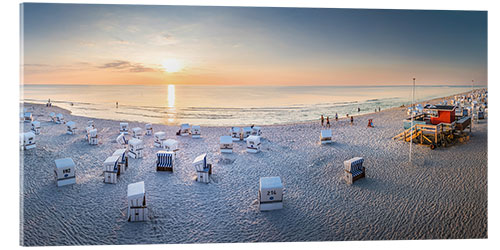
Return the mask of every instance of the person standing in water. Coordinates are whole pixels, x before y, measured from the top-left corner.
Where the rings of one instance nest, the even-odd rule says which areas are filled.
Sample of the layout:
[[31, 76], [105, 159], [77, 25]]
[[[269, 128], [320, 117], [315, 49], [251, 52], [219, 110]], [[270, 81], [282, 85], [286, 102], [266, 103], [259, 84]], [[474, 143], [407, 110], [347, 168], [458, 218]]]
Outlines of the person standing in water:
[[378, 108], [378, 112], [380, 112], [381, 108], [379, 106]]
[[350, 119], [351, 125], [353, 125], [353, 117], [352, 115]]
[[326, 125], [329, 129], [330, 127], [330, 121], [328, 116], [327, 116], [326, 121]]
[[358, 112], [360, 112], [360, 108], [358, 106]]
[[338, 114], [336, 112], [335, 116], [335, 120], [338, 121]]
[[118, 102], [116, 102], [116, 108], [118, 108]]
[[325, 126], [324, 125], [324, 117], [322, 114], [320, 119], [321, 121], [321, 127]]

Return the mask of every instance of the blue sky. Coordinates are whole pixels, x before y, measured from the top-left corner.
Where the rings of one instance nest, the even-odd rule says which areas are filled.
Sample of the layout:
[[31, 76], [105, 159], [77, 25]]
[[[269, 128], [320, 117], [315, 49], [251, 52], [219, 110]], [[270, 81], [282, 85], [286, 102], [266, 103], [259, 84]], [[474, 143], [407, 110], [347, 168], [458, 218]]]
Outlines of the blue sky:
[[100, 84], [166, 83], [187, 84], [224, 84], [337, 85], [404, 84], [414, 75], [425, 84], [469, 84], [473, 78], [478, 83], [487, 84], [487, 12], [473, 11], [447, 11], [281, 8], [161, 6], [120, 5], [35, 4], [23, 4], [22, 9], [25, 83], [77, 83]]

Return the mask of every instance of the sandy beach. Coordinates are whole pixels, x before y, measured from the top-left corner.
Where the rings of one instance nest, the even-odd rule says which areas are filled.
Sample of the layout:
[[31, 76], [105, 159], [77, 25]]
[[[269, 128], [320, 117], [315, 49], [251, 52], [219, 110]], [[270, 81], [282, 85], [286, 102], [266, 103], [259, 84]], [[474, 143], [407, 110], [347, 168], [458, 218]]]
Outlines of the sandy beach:
[[[36, 149], [21, 151], [21, 241], [26, 246], [47, 245], [141, 244], [170, 243], [320, 241], [367, 240], [454, 239], [487, 238], [487, 119], [474, 123], [470, 140], [449, 147], [432, 150], [428, 147], [413, 144], [413, 164], [408, 163], [409, 143], [391, 140], [393, 136], [403, 131], [403, 119], [407, 117], [406, 108], [393, 108], [356, 117], [352, 126], [347, 119], [332, 120], [333, 144], [324, 146], [319, 143], [320, 121], [283, 125], [262, 126], [262, 151], [257, 154], [245, 153], [245, 142], [234, 142], [234, 154], [227, 155], [219, 153], [219, 137], [229, 133], [229, 127], [202, 127], [202, 139], [176, 136], [177, 126], [153, 124], [153, 130], [167, 132], [167, 138], [178, 139], [180, 148], [174, 172], [156, 172], [154, 164], [157, 148], [153, 147], [153, 136], [144, 136], [144, 159], [129, 159], [129, 170], [118, 178], [118, 184], [104, 184], [102, 172], [104, 160], [120, 147], [115, 141], [119, 133], [119, 121], [74, 116], [62, 108], [25, 103], [24, 107], [33, 107], [34, 119], [42, 122], [41, 134], [36, 137]], [[145, 181], [148, 205], [153, 219], [147, 222], [133, 223], [125, 221], [127, 185], [139, 181]], [[259, 212], [257, 198], [259, 177], [280, 176], [284, 185], [284, 206], [282, 210]], [[54, 176], [54, 159], [70, 157], [76, 162], [76, 184], [57, 188]], [[367, 177], [348, 186], [342, 178], [344, 161], [357, 156], [364, 157]], [[192, 160], [201, 153], [208, 153], [208, 162], [214, 164], [213, 181], [209, 184], [197, 183]], [[66, 125], [50, 123], [49, 112], [63, 113], [66, 121], [76, 121], [78, 129], [76, 135], [66, 135]], [[88, 120], [93, 120], [100, 136], [99, 146], [89, 145], [85, 139], [85, 127]], [[140, 127], [144, 129], [144, 123], [129, 122], [129, 128]], [[367, 119], [373, 119], [374, 128], [367, 128]], [[30, 123], [21, 123], [24, 132], [30, 129]], [[441, 99], [436, 99], [425, 103], [437, 103]]]

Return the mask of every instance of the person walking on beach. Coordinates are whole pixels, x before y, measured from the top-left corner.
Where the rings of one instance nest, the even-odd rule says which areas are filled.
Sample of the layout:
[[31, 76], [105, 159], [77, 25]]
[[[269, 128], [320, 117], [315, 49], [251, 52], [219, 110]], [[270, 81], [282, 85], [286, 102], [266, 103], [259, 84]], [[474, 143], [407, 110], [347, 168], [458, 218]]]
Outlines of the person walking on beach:
[[336, 112], [335, 116], [335, 120], [338, 121], [338, 114]]
[[378, 111], [379, 113], [381, 109], [379, 108], [381, 107], [378, 107]]
[[352, 115], [350, 121], [351, 123], [349, 124], [353, 125], [353, 117]]
[[324, 117], [322, 114], [320, 120], [321, 118], [321, 127], [325, 126], [324, 125]]
[[328, 116], [327, 116], [326, 121], [326, 125], [329, 129], [330, 127], [330, 121]]

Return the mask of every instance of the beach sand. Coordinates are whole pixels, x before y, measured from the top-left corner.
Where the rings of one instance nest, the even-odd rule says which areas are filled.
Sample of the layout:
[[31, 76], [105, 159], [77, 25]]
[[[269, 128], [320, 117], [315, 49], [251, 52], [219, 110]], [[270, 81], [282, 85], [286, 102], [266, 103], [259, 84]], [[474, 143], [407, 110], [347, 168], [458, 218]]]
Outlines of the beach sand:
[[[129, 159], [129, 170], [118, 178], [118, 184], [104, 184], [102, 173], [104, 160], [120, 147], [115, 141], [119, 133], [119, 121], [73, 116], [63, 109], [25, 103], [25, 107], [34, 107], [34, 118], [42, 123], [41, 135], [37, 136], [37, 148], [21, 152], [21, 208], [22, 212], [21, 243], [26, 246], [43, 245], [142, 244], [167, 243], [317, 241], [441, 239], [487, 238], [487, 119], [474, 124], [470, 141], [432, 150], [428, 147], [413, 144], [413, 164], [408, 163], [409, 143], [391, 139], [403, 130], [402, 120], [407, 117], [405, 108], [394, 108], [356, 117], [352, 126], [347, 119], [332, 120], [333, 145], [319, 145], [320, 122], [263, 126], [262, 152], [255, 154], [245, 153], [245, 142], [234, 142], [234, 154], [226, 155], [219, 153], [219, 137], [229, 133], [229, 127], [202, 127], [202, 139], [175, 136], [178, 127], [153, 124], [154, 132], [165, 131], [168, 137], [178, 140], [181, 147], [173, 173], [155, 171], [155, 154], [159, 149], [153, 147], [153, 136], [144, 136], [144, 159]], [[257, 198], [260, 177], [280, 176], [284, 185], [284, 209], [259, 213]], [[132, 223], [126, 221], [127, 185], [138, 181], [145, 181], [148, 205], [153, 218], [147, 222]], [[57, 188], [54, 175], [54, 159], [70, 157], [76, 162], [77, 184]], [[350, 186], [342, 179], [343, 161], [357, 156], [364, 157], [367, 176]], [[192, 160], [201, 153], [208, 153], [208, 162], [214, 164], [213, 181], [209, 184], [197, 183]], [[65, 135], [66, 125], [50, 123], [49, 112], [63, 113], [66, 121], [76, 121], [78, 128], [76, 135]], [[85, 127], [88, 120], [94, 120], [100, 137], [99, 146], [90, 146], [85, 139]], [[144, 129], [144, 123], [129, 122], [129, 130], [137, 126]], [[367, 119], [373, 119], [375, 128], [367, 128]], [[20, 126], [29, 131], [30, 124], [25, 123]]]

